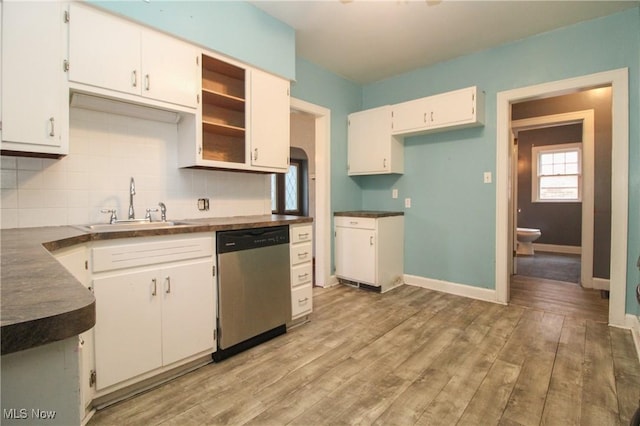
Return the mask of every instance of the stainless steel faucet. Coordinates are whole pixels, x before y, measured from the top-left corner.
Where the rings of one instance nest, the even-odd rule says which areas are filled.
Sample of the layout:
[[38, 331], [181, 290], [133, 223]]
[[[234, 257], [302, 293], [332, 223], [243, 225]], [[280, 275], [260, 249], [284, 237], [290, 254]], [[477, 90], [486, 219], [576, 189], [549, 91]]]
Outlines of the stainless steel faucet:
[[161, 221], [164, 222], [165, 222], [167, 217], [166, 214], [166, 206], [163, 202], [159, 202], [160, 211], [161, 215]]
[[135, 219], [135, 213], [133, 203], [133, 197], [136, 193], [135, 188], [135, 184], [134, 179], [135, 178], [131, 177], [129, 190], [130, 200], [128, 212], [128, 219]]

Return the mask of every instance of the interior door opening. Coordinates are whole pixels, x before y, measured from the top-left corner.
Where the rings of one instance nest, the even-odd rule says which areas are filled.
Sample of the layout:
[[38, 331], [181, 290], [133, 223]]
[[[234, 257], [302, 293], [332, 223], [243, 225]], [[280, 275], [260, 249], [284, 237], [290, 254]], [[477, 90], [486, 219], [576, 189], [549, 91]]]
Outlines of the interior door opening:
[[[628, 197], [628, 99], [628, 69], [619, 69], [500, 92], [497, 97], [497, 124], [498, 134], [496, 184], [497, 197], [496, 202], [496, 301], [503, 303], [509, 303], [509, 287], [513, 242], [513, 221], [509, 217], [512, 213], [511, 178], [511, 106], [516, 103], [531, 100], [538, 100], [560, 95], [609, 86], [611, 91], [611, 166], [616, 172], [612, 174], [610, 186], [611, 194], [610, 247], [604, 248], [610, 260], [609, 272], [610, 292], [608, 322], [612, 325], [625, 326], [626, 322], [625, 312], [627, 275]], [[600, 259], [602, 252], [594, 258]]]

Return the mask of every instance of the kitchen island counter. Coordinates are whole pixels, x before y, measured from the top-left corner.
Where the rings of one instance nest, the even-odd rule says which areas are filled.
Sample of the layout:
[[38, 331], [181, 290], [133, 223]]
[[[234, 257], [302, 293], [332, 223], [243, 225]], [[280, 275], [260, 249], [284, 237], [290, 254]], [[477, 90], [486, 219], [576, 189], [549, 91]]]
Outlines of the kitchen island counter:
[[185, 220], [185, 224], [167, 228], [131, 230], [115, 232], [90, 232], [76, 226], [68, 226], [8, 229], [1, 231], [1, 305], [0, 309], [1, 355], [8, 354], [68, 338], [86, 331], [95, 325], [95, 297], [80, 283], [50, 254], [63, 248], [95, 241], [124, 238], [242, 229], [310, 222], [312, 218], [280, 215], [250, 216]]

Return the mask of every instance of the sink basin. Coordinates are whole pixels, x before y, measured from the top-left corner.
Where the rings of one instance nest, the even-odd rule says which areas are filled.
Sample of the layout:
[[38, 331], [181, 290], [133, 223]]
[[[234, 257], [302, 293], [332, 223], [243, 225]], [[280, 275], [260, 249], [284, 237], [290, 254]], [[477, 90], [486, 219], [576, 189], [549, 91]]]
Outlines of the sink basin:
[[112, 224], [106, 223], [83, 225], [78, 226], [78, 228], [89, 231], [98, 232], [110, 232], [127, 231], [153, 229], [164, 229], [182, 225], [187, 225], [190, 223], [178, 221], [152, 222], [131, 220], [133, 221], [120, 221]]

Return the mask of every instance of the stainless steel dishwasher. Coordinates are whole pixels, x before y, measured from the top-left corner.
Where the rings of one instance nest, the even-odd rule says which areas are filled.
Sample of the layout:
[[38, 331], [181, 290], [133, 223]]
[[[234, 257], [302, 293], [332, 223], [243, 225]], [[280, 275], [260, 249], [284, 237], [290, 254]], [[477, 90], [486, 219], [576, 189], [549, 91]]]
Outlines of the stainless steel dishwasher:
[[218, 349], [212, 356], [215, 361], [221, 360], [286, 332], [286, 323], [291, 315], [291, 301], [289, 242], [289, 226], [284, 226], [271, 227], [217, 232], [218, 288]]

